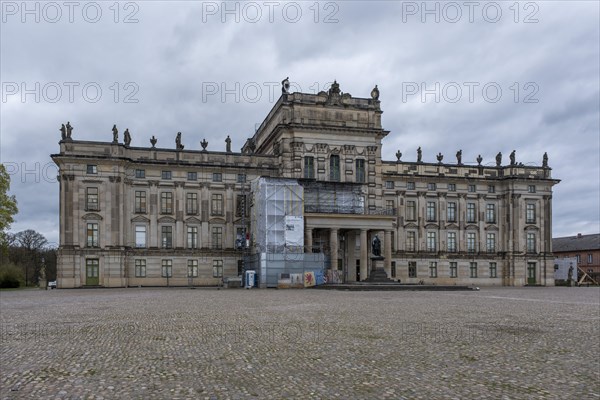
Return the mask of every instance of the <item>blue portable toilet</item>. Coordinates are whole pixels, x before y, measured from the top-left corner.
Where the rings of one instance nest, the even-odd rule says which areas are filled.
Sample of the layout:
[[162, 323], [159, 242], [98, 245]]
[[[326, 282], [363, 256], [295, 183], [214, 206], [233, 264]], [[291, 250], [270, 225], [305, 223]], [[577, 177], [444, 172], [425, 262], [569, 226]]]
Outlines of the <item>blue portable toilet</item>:
[[253, 270], [249, 270], [245, 272], [245, 288], [248, 289], [255, 287], [256, 273], [257, 272]]

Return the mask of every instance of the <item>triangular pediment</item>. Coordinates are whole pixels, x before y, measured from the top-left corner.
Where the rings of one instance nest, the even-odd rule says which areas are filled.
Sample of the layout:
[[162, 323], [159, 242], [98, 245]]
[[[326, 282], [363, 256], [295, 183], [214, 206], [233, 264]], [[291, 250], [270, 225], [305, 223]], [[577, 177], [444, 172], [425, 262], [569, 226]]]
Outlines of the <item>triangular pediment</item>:
[[451, 224], [447, 224], [446, 227], [447, 230], [458, 230], [459, 228], [459, 226], [458, 225], [454, 223], [449, 223]]
[[174, 223], [176, 222], [174, 218], [168, 216], [164, 216], [158, 219], [158, 223]]
[[131, 219], [131, 222], [144, 223], [149, 223], [150, 221], [148, 218], [141, 215], [139, 215]]
[[186, 224], [201, 224], [202, 222], [201, 220], [195, 217], [190, 217], [185, 220]]
[[84, 215], [83, 214], [82, 219], [87, 220], [101, 220], [104, 218], [100, 215], [95, 213], [88, 213]]
[[429, 223], [425, 225], [425, 228], [428, 229], [439, 229], [439, 225], [437, 224], [431, 223]]
[[224, 218], [222, 217], [214, 217], [210, 219], [209, 218], [209, 223], [220, 223], [224, 224], [226, 222]]

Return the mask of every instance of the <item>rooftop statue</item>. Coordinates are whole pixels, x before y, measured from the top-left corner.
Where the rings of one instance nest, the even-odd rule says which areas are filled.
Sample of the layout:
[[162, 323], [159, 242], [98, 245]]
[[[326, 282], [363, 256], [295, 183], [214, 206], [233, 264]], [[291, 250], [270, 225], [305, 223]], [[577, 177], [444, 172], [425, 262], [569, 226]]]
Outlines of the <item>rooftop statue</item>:
[[125, 146], [129, 146], [131, 142], [131, 137], [128, 128], [127, 128], [124, 133], [124, 142]]
[[178, 150], [182, 150], [184, 149], [184, 145], [182, 145], [181, 140], [181, 132], [178, 132], [176, 136], [176, 141], [175, 139], [176, 145], [176, 149]]
[[289, 77], [287, 77], [281, 82], [282, 86], [282, 93], [285, 94], [289, 93], [290, 84], [289, 79]]
[[377, 85], [375, 85], [371, 92], [371, 96], [373, 100], [377, 100], [379, 99], [380, 93]]

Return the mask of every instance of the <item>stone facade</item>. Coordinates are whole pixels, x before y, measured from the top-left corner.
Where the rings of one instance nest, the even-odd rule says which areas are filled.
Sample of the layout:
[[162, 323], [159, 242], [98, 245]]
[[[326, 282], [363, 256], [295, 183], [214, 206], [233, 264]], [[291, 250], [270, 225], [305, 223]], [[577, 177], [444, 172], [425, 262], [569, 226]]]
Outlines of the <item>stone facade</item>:
[[[239, 248], [251, 226], [252, 195], [249, 182], [258, 177], [296, 178], [304, 187], [305, 252], [325, 252], [328, 268], [340, 270], [346, 282], [364, 280], [368, 277], [370, 243], [376, 234], [382, 242], [384, 268], [391, 278], [406, 283], [498, 285], [553, 284], [552, 227], [552, 186], [557, 183], [545, 161], [541, 167], [526, 166], [511, 159], [510, 165], [464, 165], [458, 154], [456, 163], [402, 162], [381, 160], [382, 140], [390, 133], [382, 128], [380, 102], [375, 88], [370, 98], [356, 98], [341, 91], [335, 82], [329, 91], [317, 94], [283, 93], [252, 138], [248, 139], [240, 152], [230, 152], [228, 141], [223, 151], [209, 150], [205, 141], [201, 150], [184, 150], [179, 140], [175, 149], [151, 147], [133, 147], [117, 142], [76, 141], [70, 135], [60, 141], [60, 153], [51, 156], [60, 169], [60, 243], [58, 265], [58, 287], [107, 286], [219, 285], [223, 277], [237, 276], [241, 272], [243, 253]], [[258, 251], [249, 237], [249, 253]], [[348, 206], [343, 199], [359, 199]]]

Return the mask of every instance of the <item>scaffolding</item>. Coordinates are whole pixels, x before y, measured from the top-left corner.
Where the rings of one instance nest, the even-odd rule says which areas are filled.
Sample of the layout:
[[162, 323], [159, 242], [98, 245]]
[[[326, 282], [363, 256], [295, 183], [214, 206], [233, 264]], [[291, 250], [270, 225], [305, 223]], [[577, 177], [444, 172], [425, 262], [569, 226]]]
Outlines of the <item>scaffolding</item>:
[[279, 254], [288, 253], [304, 253], [304, 219], [303, 188], [293, 179], [266, 178], [261, 177], [252, 182], [252, 193], [253, 197], [252, 208], [252, 235], [256, 252], [261, 253]]
[[364, 198], [361, 185], [352, 183], [320, 182], [306, 180], [301, 182], [304, 189], [305, 212], [310, 213], [325, 213], [348, 214], [363, 214], [365, 211]]
[[277, 287], [278, 283], [282, 276], [292, 274], [303, 274], [307, 272], [323, 272], [325, 256], [321, 253], [304, 253], [304, 189], [295, 179], [270, 178], [262, 177], [251, 182], [252, 194], [251, 211], [252, 251], [244, 260], [244, 270], [253, 270], [257, 273], [260, 287]]

